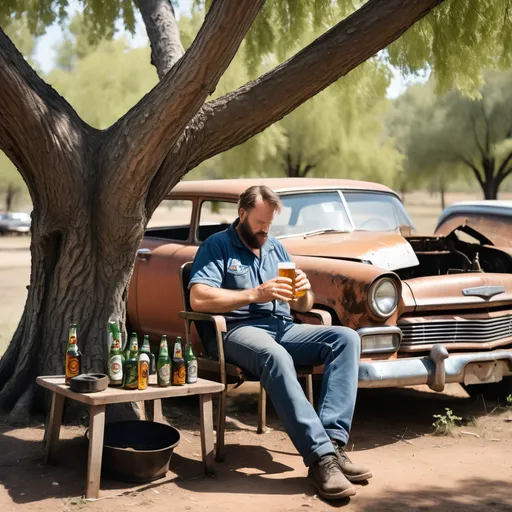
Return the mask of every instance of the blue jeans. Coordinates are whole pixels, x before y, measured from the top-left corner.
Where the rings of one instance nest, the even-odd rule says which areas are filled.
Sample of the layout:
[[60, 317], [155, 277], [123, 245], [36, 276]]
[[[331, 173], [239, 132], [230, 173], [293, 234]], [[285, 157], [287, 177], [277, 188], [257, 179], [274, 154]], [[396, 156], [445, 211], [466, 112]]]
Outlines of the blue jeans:
[[[330, 439], [347, 444], [356, 400], [360, 351], [360, 337], [353, 329], [342, 327], [328, 327], [294, 323], [278, 317], [271, 316], [257, 320], [238, 324], [226, 333], [224, 345], [226, 361], [233, 363], [258, 377], [273, 402], [275, 409], [294, 445], [303, 458], [306, 465], [310, 465], [324, 455], [335, 453]], [[305, 395], [296, 375], [294, 365], [325, 365], [317, 414]]]

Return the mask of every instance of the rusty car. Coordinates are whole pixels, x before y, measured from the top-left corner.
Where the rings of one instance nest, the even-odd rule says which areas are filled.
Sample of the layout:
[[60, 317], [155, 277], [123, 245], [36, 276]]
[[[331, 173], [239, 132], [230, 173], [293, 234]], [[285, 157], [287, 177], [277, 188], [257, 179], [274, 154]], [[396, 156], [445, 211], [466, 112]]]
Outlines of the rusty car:
[[[152, 218], [139, 249], [129, 290], [128, 317], [132, 328], [149, 335], [155, 345], [162, 333], [172, 336], [183, 335], [184, 327], [178, 315], [181, 308], [179, 270], [182, 264], [192, 260], [200, 244], [214, 233], [227, 228], [237, 216], [237, 201], [240, 193], [252, 184], [266, 184], [279, 194], [284, 207], [271, 226], [271, 234], [282, 241], [292, 258], [307, 273], [315, 295], [315, 307], [330, 312], [334, 323], [356, 329], [361, 339], [360, 388], [395, 387], [426, 384], [435, 391], [442, 391], [447, 383], [461, 383], [470, 393], [485, 384], [485, 389], [504, 396], [512, 392], [512, 257], [510, 252], [497, 247], [471, 227], [468, 241], [460, 236], [458, 223], [441, 235], [418, 236], [398, 194], [387, 187], [376, 183], [339, 179], [306, 178], [288, 179], [270, 178], [199, 181], [182, 181], [174, 187]], [[192, 341], [196, 350], [202, 351], [196, 332]]]

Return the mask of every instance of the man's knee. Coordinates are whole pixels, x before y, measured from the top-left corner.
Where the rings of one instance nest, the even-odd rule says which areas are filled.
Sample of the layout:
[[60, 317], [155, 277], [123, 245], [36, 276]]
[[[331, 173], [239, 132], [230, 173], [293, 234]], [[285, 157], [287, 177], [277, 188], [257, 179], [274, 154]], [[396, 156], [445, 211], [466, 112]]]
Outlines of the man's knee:
[[339, 326], [335, 326], [331, 328], [334, 332], [334, 336], [333, 351], [338, 354], [342, 352], [350, 352], [359, 355], [361, 348], [361, 342], [359, 334], [355, 330], [345, 327]]

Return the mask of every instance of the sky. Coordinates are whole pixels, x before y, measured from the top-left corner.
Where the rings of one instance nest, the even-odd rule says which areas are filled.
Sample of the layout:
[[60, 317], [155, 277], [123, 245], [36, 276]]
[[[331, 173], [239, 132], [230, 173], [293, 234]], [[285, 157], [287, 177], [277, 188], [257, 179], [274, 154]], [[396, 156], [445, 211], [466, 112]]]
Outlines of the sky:
[[[57, 44], [62, 37], [62, 31], [58, 24], [56, 23], [47, 28], [46, 34], [38, 39], [38, 41], [35, 53], [35, 58], [43, 71], [47, 72], [54, 66], [56, 53], [55, 48]], [[404, 78], [397, 69], [392, 69], [393, 77], [387, 92], [388, 98], [395, 98], [404, 92], [411, 83], [417, 80], [413, 78]], [[137, 14], [136, 32], [133, 36], [126, 32], [126, 36], [133, 46], [143, 46], [147, 44], [148, 40], [140, 14]], [[176, 13], [178, 17], [182, 14], [189, 14], [193, 0], [179, 0], [179, 6]], [[77, 0], [70, 0], [70, 4], [71, 8], [70, 13], [71, 15], [78, 10], [79, 4]], [[123, 32], [122, 27], [119, 26], [120, 32]]]

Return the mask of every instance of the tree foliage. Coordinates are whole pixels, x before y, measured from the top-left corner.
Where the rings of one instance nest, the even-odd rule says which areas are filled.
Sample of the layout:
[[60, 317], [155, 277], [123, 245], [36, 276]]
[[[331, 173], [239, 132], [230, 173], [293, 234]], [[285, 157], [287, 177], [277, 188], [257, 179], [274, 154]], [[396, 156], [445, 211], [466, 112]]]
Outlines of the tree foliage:
[[487, 199], [495, 199], [501, 184], [512, 172], [512, 72], [488, 72], [485, 76], [485, 84], [480, 88], [476, 99], [470, 98], [454, 89], [441, 96], [435, 96], [433, 84], [417, 85], [409, 89], [402, 97], [397, 100], [391, 128], [396, 137], [401, 150], [407, 155], [407, 169], [412, 173], [416, 173], [445, 184], [462, 173], [469, 174], [475, 178]]

